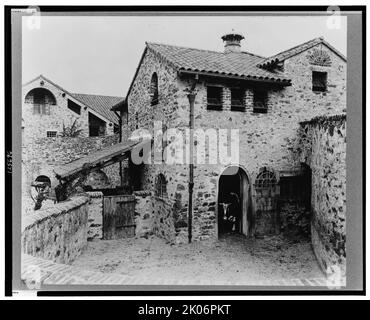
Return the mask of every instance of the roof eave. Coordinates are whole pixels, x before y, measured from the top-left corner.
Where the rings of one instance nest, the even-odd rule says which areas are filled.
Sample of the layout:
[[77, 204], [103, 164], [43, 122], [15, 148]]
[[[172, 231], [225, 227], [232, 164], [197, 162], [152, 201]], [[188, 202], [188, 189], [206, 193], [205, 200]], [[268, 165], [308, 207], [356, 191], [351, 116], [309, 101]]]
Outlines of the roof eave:
[[226, 78], [233, 79], [244, 80], [254, 82], [258, 82], [269, 83], [278, 85], [283, 86], [291, 86], [291, 80], [289, 79], [270, 79], [262, 77], [252, 76], [245, 76], [230, 74], [225, 74], [209, 72], [204, 71], [188, 70], [180, 70], [177, 72], [181, 75], [182, 74], [196, 74], [214, 77]]

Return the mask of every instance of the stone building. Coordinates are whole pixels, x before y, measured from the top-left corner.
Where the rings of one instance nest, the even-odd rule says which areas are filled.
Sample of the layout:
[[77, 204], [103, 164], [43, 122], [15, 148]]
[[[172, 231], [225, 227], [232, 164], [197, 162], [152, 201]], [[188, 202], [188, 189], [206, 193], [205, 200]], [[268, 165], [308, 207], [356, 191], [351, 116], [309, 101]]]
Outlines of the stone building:
[[[306, 222], [303, 232], [310, 232], [310, 213], [315, 201], [312, 191], [312, 165], [300, 158], [301, 123], [315, 117], [342, 114], [346, 112], [346, 58], [322, 38], [316, 38], [270, 57], [261, 57], [241, 49], [242, 34], [231, 33], [221, 37], [225, 44], [224, 53], [155, 43], [147, 43], [127, 95], [125, 107], [122, 111], [127, 115], [127, 129], [125, 139], [137, 129], [146, 129], [153, 132], [156, 121], [160, 121], [162, 131], [176, 128], [177, 136], [184, 137], [185, 142], [189, 140], [188, 132], [190, 119], [189, 90], [196, 92], [193, 111], [194, 129], [202, 129], [206, 135], [213, 132], [218, 134], [217, 141], [210, 138], [204, 154], [205, 163], [194, 163], [194, 171], [192, 236], [194, 240], [215, 239], [228, 230], [224, 220], [227, 203], [237, 203], [239, 208], [235, 231], [248, 236], [263, 236], [277, 233], [294, 225], [290, 220], [299, 219]], [[188, 155], [185, 151], [181, 160], [173, 164], [152, 162], [144, 165], [131, 165], [131, 181], [136, 191], [151, 192], [150, 209], [154, 232], [170, 240], [177, 242], [186, 241], [188, 222], [189, 192], [189, 165], [185, 160]], [[218, 155], [228, 141], [220, 139], [220, 129], [238, 129], [239, 157], [234, 162], [210, 161], [211, 153]], [[197, 153], [201, 136], [194, 133], [194, 152]], [[171, 152], [171, 140], [168, 136], [163, 143]], [[229, 131], [228, 139], [233, 139]]]
[[[111, 107], [123, 101], [123, 97], [71, 93], [42, 75], [24, 84], [22, 90], [22, 184], [23, 204], [29, 203], [31, 209], [33, 204], [29, 196], [32, 191], [31, 184], [38, 176], [47, 176], [52, 182], [52, 186], [56, 185], [54, 169], [59, 166], [85, 156], [90, 153], [119, 142], [120, 114], [112, 111]], [[118, 163], [88, 177], [89, 183], [101, 187], [101, 185], [113, 187], [119, 185], [120, 181]]]
[[63, 133], [63, 127], [69, 129], [75, 123], [76, 130], [80, 130], [79, 137], [87, 137], [111, 135], [118, 131], [119, 118], [110, 108], [119, 102], [124, 98], [118, 97], [71, 93], [53, 82], [41, 75], [24, 84], [22, 90], [22, 118], [23, 144], [32, 143], [33, 140], [47, 137], [51, 138], [59, 136]]

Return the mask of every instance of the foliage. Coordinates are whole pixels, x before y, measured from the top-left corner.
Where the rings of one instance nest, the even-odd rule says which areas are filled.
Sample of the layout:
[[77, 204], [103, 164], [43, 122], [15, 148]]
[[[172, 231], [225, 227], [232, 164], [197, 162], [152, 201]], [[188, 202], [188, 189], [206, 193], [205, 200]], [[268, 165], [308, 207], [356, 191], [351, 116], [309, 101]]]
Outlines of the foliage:
[[63, 129], [61, 134], [59, 135], [62, 137], [77, 137], [81, 134], [82, 130], [83, 129], [79, 129], [80, 125], [77, 123], [77, 119], [76, 118], [70, 126], [65, 126], [64, 121], [63, 124]]

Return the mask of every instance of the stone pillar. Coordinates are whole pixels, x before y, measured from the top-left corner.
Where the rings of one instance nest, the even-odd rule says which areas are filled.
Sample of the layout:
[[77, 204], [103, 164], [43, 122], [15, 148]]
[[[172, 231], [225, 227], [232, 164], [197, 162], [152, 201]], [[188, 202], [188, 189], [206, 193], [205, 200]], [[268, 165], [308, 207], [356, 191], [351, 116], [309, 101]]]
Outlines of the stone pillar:
[[231, 92], [230, 88], [227, 87], [223, 87], [222, 96], [222, 109], [225, 111], [230, 111], [231, 109]]
[[103, 192], [87, 192], [90, 198], [90, 202], [88, 208], [88, 230], [87, 232], [88, 240], [91, 241], [95, 239], [103, 239]]
[[253, 90], [249, 88], [248, 87], [245, 91], [244, 98], [245, 112], [249, 113], [253, 113], [253, 101], [254, 97]]

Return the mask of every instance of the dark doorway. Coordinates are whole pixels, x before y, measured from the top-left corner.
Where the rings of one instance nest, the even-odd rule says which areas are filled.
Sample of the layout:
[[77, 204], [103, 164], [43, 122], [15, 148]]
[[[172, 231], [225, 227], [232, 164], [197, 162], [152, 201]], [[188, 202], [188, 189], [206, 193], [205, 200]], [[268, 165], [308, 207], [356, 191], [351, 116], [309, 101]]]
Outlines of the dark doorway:
[[243, 169], [234, 166], [226, 169], [225, 170], [220, 177], [219, 181], [218, 200], [218, 232], [219, 236], [232, 233], [236, 233], [248, 235], [248, 231], [250, 222], [250, 216], [251, 202], [249, 182], [247, 175]]
[[105, 121], [102, 120], [96, 116], [89, 112], [88, 114], [89, 128], [89, 135], [90, 137], [99, 136], [104, 136], [105, 134], [106, 129], [106, 125]]

